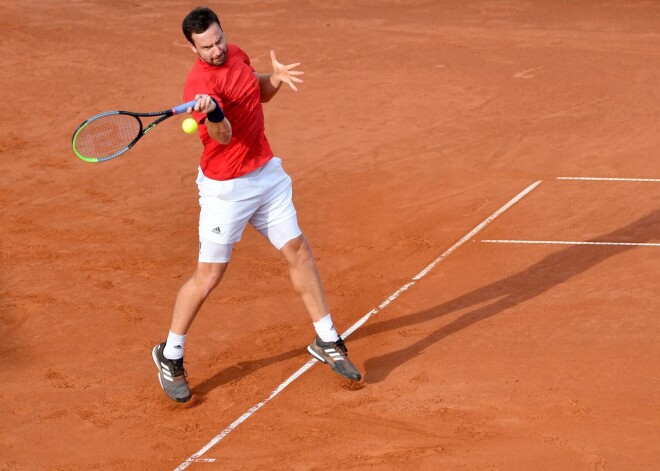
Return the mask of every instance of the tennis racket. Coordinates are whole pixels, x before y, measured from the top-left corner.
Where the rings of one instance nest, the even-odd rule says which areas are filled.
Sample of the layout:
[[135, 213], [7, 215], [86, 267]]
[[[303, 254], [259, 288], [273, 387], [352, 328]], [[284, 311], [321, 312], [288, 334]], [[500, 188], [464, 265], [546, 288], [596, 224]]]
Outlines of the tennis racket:
[[[77, 157], [87, 162], [103, 162], [114, 158], [126, 152], [132, 147], [148, 132], [158, 124], [170, 117], [185, 112], [196, 104], [196, 99], [189, 102], [164, 111], [145, 113], [138, 113], [126, 111], [109, 111], [92, 116], [81, 124], [74, 133], [72, 139], [73, 150]], [[159, 117], [145, 127], [141, 117]]]

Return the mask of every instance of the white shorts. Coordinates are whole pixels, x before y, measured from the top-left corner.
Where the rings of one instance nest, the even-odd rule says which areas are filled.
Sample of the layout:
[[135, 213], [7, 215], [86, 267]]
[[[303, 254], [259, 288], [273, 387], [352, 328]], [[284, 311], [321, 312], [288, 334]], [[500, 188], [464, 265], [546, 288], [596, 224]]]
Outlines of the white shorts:
[[262, 167], [243, 176], [230, 180], [221, 181], [210, 179], [199, 170], [197, 182], [200, 196], [200, 208], [199, 229], [200, 247], [199, 262], [224, 263], [228, 262], [233, 244], [241, 240], [242, 233], [249, 222], [279, 250], [288, 241], [302, 234], [297, 223], [296, 211], [292, 199], [292, 187], [291, 180], [282, 167], [281, 158], [274, 157]]

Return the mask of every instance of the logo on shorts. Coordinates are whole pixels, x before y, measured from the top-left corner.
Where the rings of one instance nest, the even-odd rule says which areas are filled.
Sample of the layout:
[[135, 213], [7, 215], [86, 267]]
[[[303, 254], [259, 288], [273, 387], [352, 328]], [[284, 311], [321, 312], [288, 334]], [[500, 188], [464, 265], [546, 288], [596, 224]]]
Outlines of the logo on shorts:
[[210, 231], [219, 235], [222, 235], [222, 231], [220, 227], [217, 227], [211, 230], [213, 231]]

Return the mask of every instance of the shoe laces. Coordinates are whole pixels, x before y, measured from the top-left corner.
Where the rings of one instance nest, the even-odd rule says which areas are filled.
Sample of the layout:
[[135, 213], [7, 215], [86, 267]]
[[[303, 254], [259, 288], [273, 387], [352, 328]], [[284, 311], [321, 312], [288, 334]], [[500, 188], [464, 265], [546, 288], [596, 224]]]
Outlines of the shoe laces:
[[175, 376], [187, 376], [187, 373], [183, 365], [183, 358], [176, 360], [169, 360], [167, 361], [171, 362], [172, 368], [172, 375]]
[[340, 336], [339, 338], [335, 343], [335, 347], [338, 348], [345, 356], [348, 352], [348, 350], [344, 343], [343, 339]]

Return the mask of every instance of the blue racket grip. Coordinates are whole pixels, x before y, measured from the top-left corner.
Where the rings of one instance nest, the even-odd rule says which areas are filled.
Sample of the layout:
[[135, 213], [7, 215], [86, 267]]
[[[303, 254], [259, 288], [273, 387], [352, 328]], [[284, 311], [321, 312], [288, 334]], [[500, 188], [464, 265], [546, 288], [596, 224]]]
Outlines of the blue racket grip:
[[191, 101], [177, 106], [171, 109], [174, 115], [180, 114], [186, 112], [188, 108], [194, 107], [197, 101], [198, 100], [193, 100]]

